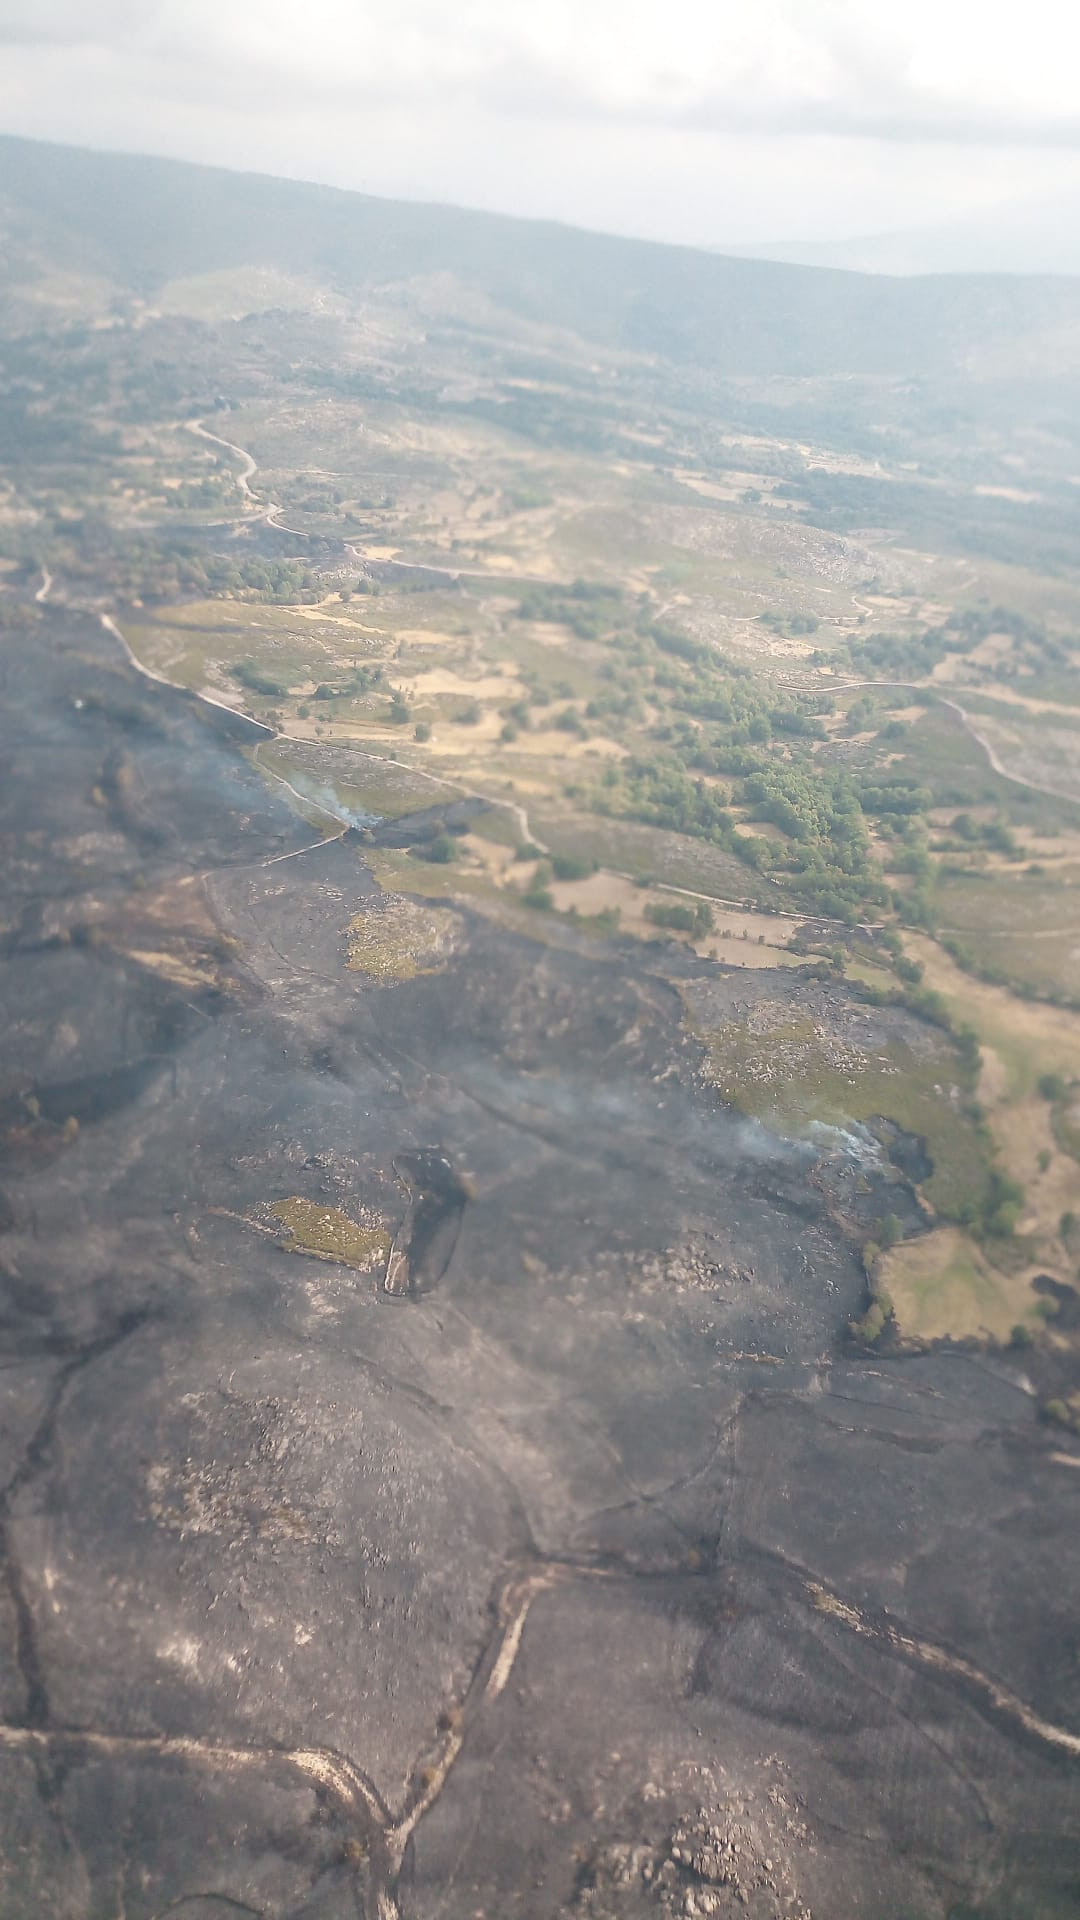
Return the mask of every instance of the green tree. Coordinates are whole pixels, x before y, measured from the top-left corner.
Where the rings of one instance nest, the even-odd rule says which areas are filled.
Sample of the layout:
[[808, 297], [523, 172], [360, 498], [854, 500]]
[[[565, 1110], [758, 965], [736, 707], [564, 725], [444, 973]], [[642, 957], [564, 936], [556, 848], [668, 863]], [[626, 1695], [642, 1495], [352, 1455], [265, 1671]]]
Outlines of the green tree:
[[882, 1248], [889, 1249], [897, 1245], [903, 1238], [903, 1229], [901, 1221], [895, 1213], [890, 1212], [881, 1219], [878, 1230], [878, 1237]]
[[435, 864], [450, 864], [458, 858], [458, 848], [453, 838], [445, 832], [438, 835], [430, 842], [418, 849], [422, 857]]

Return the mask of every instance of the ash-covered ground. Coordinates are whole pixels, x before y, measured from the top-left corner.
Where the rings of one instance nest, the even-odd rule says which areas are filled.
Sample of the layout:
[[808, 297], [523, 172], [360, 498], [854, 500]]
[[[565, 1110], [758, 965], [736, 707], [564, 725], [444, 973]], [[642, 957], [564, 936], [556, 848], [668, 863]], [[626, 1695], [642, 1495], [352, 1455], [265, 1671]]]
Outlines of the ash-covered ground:
[[703, 1084], [674, 976], [717, 971], [687, 956], [549, 929], [534, 943], [453, 905], [410, 979], [349, 962], [381, 898], [354, 835], [320, 846], [242, 757], [243, 725], [140, 677], [91, 619], [49, 610], [0, 654], [4, 754], [0, 1278], [3, 1317], [0, 1641], [0, 1913], [8, 1920], [228, 1920], [390, 1920], [742, 1915], [758, 1920], [1064, 1920], [1080, 1909], [1080, 1472], [1043, 1426], [1020, 1369], [983, 1354], [858, 1357], [845, 1334], [864, 1297], [856, 1247], [867, 1216], [915, 1209], [901, 1166], [859, 1155], [858, 1140], [799, 1148], [724, 1110]]

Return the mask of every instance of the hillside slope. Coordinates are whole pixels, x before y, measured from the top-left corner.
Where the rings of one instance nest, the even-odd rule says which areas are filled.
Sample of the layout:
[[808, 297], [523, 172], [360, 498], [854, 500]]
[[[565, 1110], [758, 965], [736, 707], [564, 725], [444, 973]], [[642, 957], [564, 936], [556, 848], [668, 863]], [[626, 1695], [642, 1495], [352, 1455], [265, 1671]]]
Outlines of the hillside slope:
[[312, 185], [141, 157], [89, 152], [6, 137], [0, 140], [0, 234], [9, 271], [25, 285], [58, 265], [102, 277], [116, 289], [153, 300], [172, 279], [246, 267], [296, 275], [350, 297], [442, 276], [517, 320], [561, 327], [600, 347], [650, 354], [731, 377], [862, 375], [937, 378], [989, 364], [995, 379], [1080, 372], [1080, 282], [1066, 278], [928, 277], [908, 281], [715, 255], [447, 207], [388, 201]]

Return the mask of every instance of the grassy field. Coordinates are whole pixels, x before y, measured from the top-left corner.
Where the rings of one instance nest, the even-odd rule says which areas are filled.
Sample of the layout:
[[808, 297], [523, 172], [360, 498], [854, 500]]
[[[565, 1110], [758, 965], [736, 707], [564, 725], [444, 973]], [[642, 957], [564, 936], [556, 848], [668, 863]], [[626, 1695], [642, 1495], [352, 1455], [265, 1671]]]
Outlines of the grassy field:
[[871, 1052], [858, 1041], [844, 1041], [810, 1014], [793, 1013], [785, 996], [756, 1020], [753, 1033], [736, 1024], [711, 1028], [702, 1024], [691, 999], [689, 1019], [693, 1031], [706, 1047], [709, 1079], [730, 1104], [786, 1133], [808, 1138], [816, 1124], [837, 1127], [884, 1118], [925, 1141], [934, 1168], [923, 1189], [928, 1202], [948, 1216], [985, 1191], [988, 1153], [967, 1107], [964, 1064], [945, 1036], [930, 1036], [918, 1049], [897, 1039]]
[[981, 1096], [1011, 1102], [1032, 1096], [1040, 1075], [1051, 1072], [1080, 1077], [1080, 1016], [1066, 1009], [1019, 1001], [1007, 989], [974, 979], [951, 960], [937, 942], [924, 935], [908, 933], [904, 941], [906, 951], [923, 965], [925, 983], [941, 994], [957, 1023], [974, 1026], [985, 1054], [993, 1056], [989, 1068], [984, 1064]]
[[995, 970], [1005, 981], [1070, 998], [1080, 997], [1080, 901], [1077, 869], [1064, 866], [1050, 873], [988, 871], [939, 878], [933, 895], [940, 935], [956, 940], [977, 967]]
[[975, 1336], [1007, 1344], [1015, 1327], [1036, 1328], [1043, 1324], [1039, 1309], [1040, 1297], [1033, 1292], [1027, 1270], [1011, 1274], [994, 1267], [967, 1233], [945, 1226], [921, 1238], [903, 1243], [883, 1257], [881, 1277], [894, 1303], [898, 1327], [903, 1337], [914, 1342]]
[[[1080, 1082], [1080, 1014], [1056, 1007], [1019, 1001], [1007, 989], [970, 978], [929, 938], [909, 934], [905, 942], [908, 952], [923, 965], [925, 983], [941, 994], [955, 1019], [976, 1031], [980, 1045], [978, 1095], [998, 1165], [1020, 1184], [1023, 1194], [1016, 1239], [980, 1248], [968, 1234], [950, 1244], [948, 1310], [950, 1334], [978, 1333], [988, 1314], [999, 1331], [1010, 1313], [1009, 1325], [1030, 1321], [1037, 1308], [1029, 1280], [1044, 1271], [1070, 1281], [1076, 1272], [1073, 1253], [1064, 1224], [1080, 1198], [1080, 1134], [1073, 1131], [1076, 1094], [1069, 1084]], [[926, 1332], [932, 1322], [933, 1271], [920, 1267], [914, 1250], [906, 1249], [900, 1263], [895, 1295], [899, 1325], [905, 1333]], [[1048, 1099], [1039, 1088], [1046, 1076], [1056, 1076], [1067, 1090], [1060, 1099]], [[903, 1280], [908, 1260], [916, 1261], [919, 1296], [906, 1294]], [[952, 1271], [957, 1261], [971, 1271], [963, 1286]]]

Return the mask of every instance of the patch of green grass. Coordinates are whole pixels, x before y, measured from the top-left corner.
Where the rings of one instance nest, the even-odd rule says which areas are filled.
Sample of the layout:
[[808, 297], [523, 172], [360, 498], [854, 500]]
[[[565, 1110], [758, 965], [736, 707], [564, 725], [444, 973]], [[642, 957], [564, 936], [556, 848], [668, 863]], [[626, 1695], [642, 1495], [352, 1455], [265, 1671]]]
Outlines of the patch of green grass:
[[[382, 983], [413, 979], [419, 975], [442, 971], [461, 934], [461, 919], [449, 909], [402, 897], [404, 891], [389, 891], [394, 885], [393, 856], [374, 857], [371, 864], [385, 890], [381, 896], [369, 901], [349, 922], [346, 935], [346, 963], [349, 969]], [[426, 867], [401, 855], [414, 879], [409, 892], [447, 894], [446, 868]]]
[[415, 858], [403, 849], [375, 849], [365, 855], [365, 861], [382, 887], [393, 894], [411, 894], [426, 899], [444, 900], [450, 897], [492, 899], [500, 897], [500, 890], [486, 872], [454, 865], [434, 863]]
[[900, 1335], [913, 1341], [986, 1336], [1007, 1343], [1015, 1327], [1040, 1325], [1040, 1302], [1020, 1271], [1010, 1273], [993, 1266], [970, 1237], [952, 1228], [901, 1244], [886, 1256], [882, 1266], [883, 1281], [893, 1302]]
[[983, 974], [1045, 994], [1060, 994], [1068, 998], [1080, 993], [1080, 906], [1076, 905], [1075, 872], [1071, 867], [1047, 877], [1022, 873], [1005, 873], [991, 869], [963, 878], [944, 875], [935, 888], [934, 905], [942, 935], [956, 941], [958, 959]]
[[990, 1153], [966, 1104], [971, 1072], [948, 1042], [917, 1051], [898, 1038], [860, 1059], [850, 1047], [838, 1065], [833, 1038], [808, 1016], [795, 1016], [753, 1035], [740, 1027], [694, 1030], [708, 1052], [708, 1077], [730, 1104], [789, 1135], [806, 1136], [815, 1123], [839, 1127], [882, 1117], [924, 1141], [934, 1169], [924, 1186], [925, 1196], [940, 1214], [951, 1217], [986, 1194]]
[[311, 1253], [366, 1273], [389, 1256], [390, 1236], [382, 1227], [360, 1226], [340, 1211], [296, 1196], [273, 1203], [269, 1211], [282, 1223], [287, 1235], [282, 1244], [287, 1250]]
[[521, 831], [517, 814], [508, 807], [497, 803], [491, 809], [478, 813], [470, 819], [469, 826], [470, 832], [480, 839], [493, 844], [517, 848], [521, 841]]
[[377, 752], [336, 743], [277, 741], [259, 747], [257, 762], [297, 786], [311, 798], [324, 797], [325, 788], [346, 810], [390, 820], [449, 801], [461, 791], [451, 783], [428, 777], [412, 768], [394, 763]]
[[[583, 643], [570, 639], [570, 644], [563, 646], [552, 644], [549, 639], [536, 637], [532, 629], [518, 624], [490, 642], [485, 651], [492, 661], [511, 661], [521, 677], [552, 693], [556, 686], [563, 683], [572, 690], [572, 698], [587, 699], [595, 696], [607, 686], [588, 661], [582, 658], [582, 647], [597, 643]], [[568, 630], [555, 627], [541, 627], [538, 632], [545, 635], [558, 634], [568, 638]], [[534, 725], [543, 725], [546, 709], [537, 708], [534, 713]]]
[[725, 850], [662, 828], [608, 816], [549, 812], [530, 805], [529, 816], [536, 832], [552, 853], [564, 853], [643, 880], [652, 880], [724, 900], [751, 901], [760, 907], [779, 906], [782, 898], [777, 888]]

